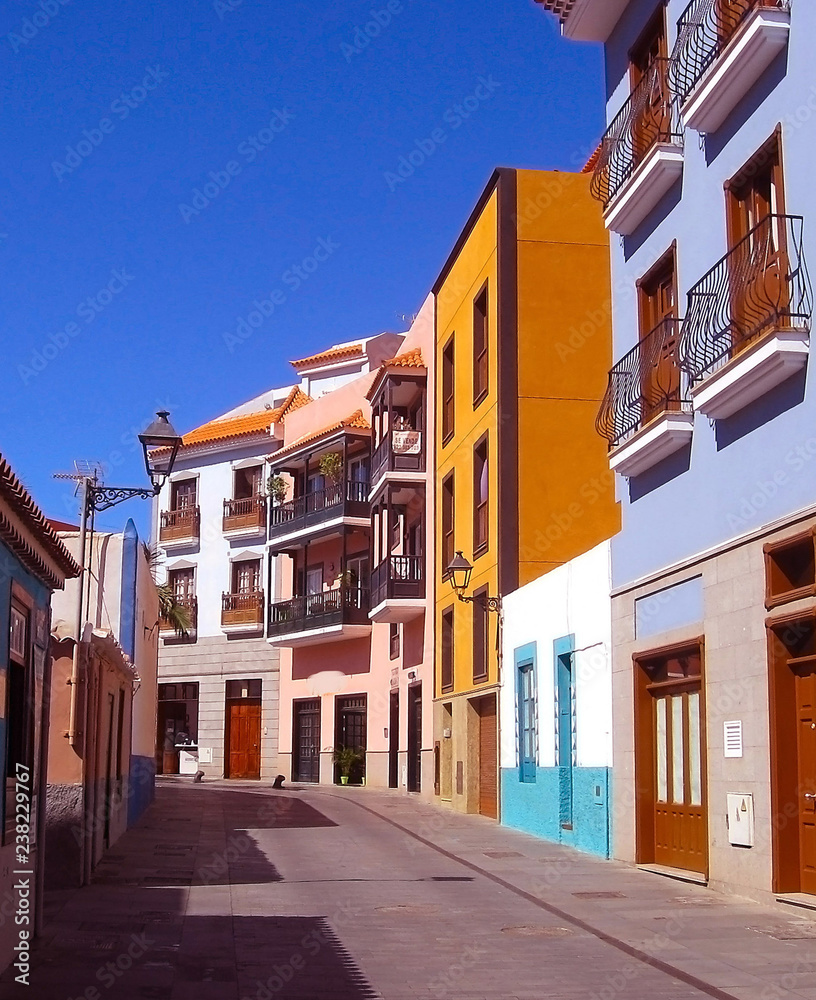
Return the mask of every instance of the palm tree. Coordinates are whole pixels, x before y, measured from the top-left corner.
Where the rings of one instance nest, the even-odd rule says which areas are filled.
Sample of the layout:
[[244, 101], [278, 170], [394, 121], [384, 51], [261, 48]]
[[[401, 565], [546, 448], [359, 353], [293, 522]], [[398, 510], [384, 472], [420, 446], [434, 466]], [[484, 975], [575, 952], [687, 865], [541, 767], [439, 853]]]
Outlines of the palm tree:
[[177, 602], [175, 594], [169, 584], [156, 585], [159, 598], [159, 611], [161, 620], [171, 625], [179, 634], [185, 634], [189, 632], [192, 624], [190, 610]]

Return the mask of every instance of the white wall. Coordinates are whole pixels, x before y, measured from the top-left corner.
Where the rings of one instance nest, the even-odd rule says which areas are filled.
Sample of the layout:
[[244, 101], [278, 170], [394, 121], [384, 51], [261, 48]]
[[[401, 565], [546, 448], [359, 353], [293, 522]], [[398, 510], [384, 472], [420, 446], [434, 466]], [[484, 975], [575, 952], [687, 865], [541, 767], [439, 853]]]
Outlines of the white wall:
[[501, 766], [509, 769], [518, 765], [516, 674], [514, 650], [529, 643], [536, 643], [536, 681], [538, 729], [538, 766], [551, 767], [556, 765], [554, 642], [568, 635], [575, 635], [577, 766], [611, 766], [612, 759], [610, 544], [605, 542], [504, 598], [503, 678], [500, 703], [501, 721]]

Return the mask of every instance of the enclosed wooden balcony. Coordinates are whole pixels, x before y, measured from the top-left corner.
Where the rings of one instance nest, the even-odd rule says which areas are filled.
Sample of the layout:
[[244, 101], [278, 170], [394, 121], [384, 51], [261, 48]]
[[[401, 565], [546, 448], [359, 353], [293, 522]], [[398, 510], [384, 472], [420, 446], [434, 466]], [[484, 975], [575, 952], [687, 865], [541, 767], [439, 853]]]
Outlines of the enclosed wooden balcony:
[[377, 482], [385, 473], [402, 472], [423, 473], [426, 467], [425, 442], [423, 432], [406, 427], [392, 430], [384, 435], [376, 448], [372, 457], [372, 469], [371, 474], [372, 482]]
[[690, 377], [694, 408], [715, 420], [730, 416], [801, 370], [807, 363], [813, 299], [803, 245], [803, 218], [793, 216], [769, 215], [762, 220], [691, 289], [679, 349], [680, 364]]
[[667, 80], [668, 60], [661, 58], [656, 60], [634, 89], [626, 103], [609, 127], [602, 140], [597, 156], [591, 184], [592, 193], [604, 205], [604, 217], [608, 229], [624, 235], [632, 234], [671, 189], [683, 172], [683, 135], [676, 101], [670, 91]]
[[597, 419], [597, 429], [610, 445], [610, 467], [626, 476], [637, 475], [687, 444], [691, 436], [693, 425], [688, 375], [679, 366], [677, 351], [680, 336], [681, 320], [671, 317], [665, 319], [617, 363], [610, 372], [607, 389]]
[[159, 540], [164, 547], [189, 545], [198, 542], [200, 530], [200, 508], [196, 506], [188, 506], [178, 509], [161, 512], [160, 519]]
[[368, 589], [350, 584], [343, 584], [331, 589], [270, 603], [269, 612], [268, 637], [273, 646], [298, 646], [360, 637], [370, 633]]
[[183, 638], [187, 636], [195, 634], [197, 630], [197, 598], [193, 596], [186, 597], [175, 597], [175, 603], [187, 612], [190, 624], [186, 632], [176, 628], [175, 624], [162, 617], [159, 622], [159, 635], [165, 638], [172, 637]]
[[223, 533], [229, 537], [252, 536], [265, 533], [266, 529], [266, 497], [262, 495], [255, 495], [250, 497], [238, 499], [225, 499], [223, 507]]
[[371, 573], [371, 620], [378, 622], [404, 622], [424, 612], [426, 591], [425, 582], [425, 557], [420, 555], [392, 555], [382, 561]]
[[670, 85], [680, 101], [683, 120], [688, 127], [703, 133], [716, 131], [775, 58], [788, 44], [791, 23], [790, 0], [692, 0], [678, 23], [678, 34], [669, 72]]
[[264, 591], [254, 591], [246, 593], [222, 593], [222, 609], [221, 618], [222, 630], [226, 632], [255, 631], [262, 631], [264, 623]]
[[296, 540], [299, 535], [306, 536], [313, 531], [322, 530], [336, 522], [339, 528], [346, 520], [368, 524], [369, 518], [369, 506], [368, 502], [369, 484], [367, 479], [363, 481], [345, 480], [295, 498], [282, 504], [271, 506], [269, 514], [269, 540], [274, 543]]

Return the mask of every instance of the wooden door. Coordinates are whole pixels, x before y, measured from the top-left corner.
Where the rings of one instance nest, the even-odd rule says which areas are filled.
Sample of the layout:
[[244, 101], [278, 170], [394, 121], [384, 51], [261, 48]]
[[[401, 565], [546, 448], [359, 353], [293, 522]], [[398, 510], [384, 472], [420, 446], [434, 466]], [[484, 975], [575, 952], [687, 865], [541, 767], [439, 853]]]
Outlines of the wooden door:
[[632, 110], [632, 141], [634, 165], [638, 165], [657, 142], [666, 141], [671, 131], [671, 119], [666, 76], [668, 60], [664, 10], [662, 5], [630, 53], [630, 77], [633, 94], [636, 93]]
[[716, 0], [715, 18], [718, 43], [721, 50], [727, 44], [738, 28], [747, 10], [751, 6], [752, 0]]
[[[361, 752], [362, 760], [351, 768], [349, 779], [350, 784], [364, 783], [365, 777], [365, 757], [367, 745], [367, 701], [365, 695], [343, 697], [337, 700], [335, 727], [335, 747], [349, 747]], [[339, 782], [340, 772], [336, 764], [336, 782]]]
[[260, 779], [260, 737], [261, 705], [259, 700], [243, 699], [239, 701], [231, 701], [227, 703], [228, 721], [228, 772], [225, 777], [237, 779]]
[[656, 267], [641, 283], [639, 291], [640, 323], [640, 362], [641, 420], [645, 422], [665, 410], [679, 408], [680, 392], [680, 373], [676, 356], [678, 336], [675, 256], [673, 250], [663, 258]]
[[320, 699], [308, 700], [294, 703], [293, 747], [293, 781], [317, 783], [319, 779], [321, 721], [320, 716]]
[[789, 325], [790, 295], [788, 284], [789, 263], [784, 202], [784, 190], [779, 143], [775, 138], [729, 183], [728, 214], [728, 233], [730, 253], [728, 260], [728, 279], [730, 291], [732, 318], [732, 351], [737, 352], [758, 336], [782, 325]]
[[477, 701], [477, 708], [479, 719], [479, 810], [480, 814], [496, 819], [498, 815], [498, 791], [497, 720], [496, 699], [493, 694]]
[[421, 788], [421, 750], [422, 728], [422, 697], [421, 684], [408, 689], [408, 737], [407, 786], [409, 792], [419, 792]]
[[816, 657], [802, 658], [806, 661], [794, 666], [796, 705], [798, 775], [798, 797], [800, 872], [800, 891], [816, 895]]
[[391, 691], [390, 696], [389, 739], [389, 788], [395, 788], [399, 786], [398, 748], [399, 742], [399, 691]]
[[655, 819], [655, 863], [705, 874], [707, 853], [702, 764], [702, 728], [700, 683], [696, 681], [685, 688], [659, 689], [653, 693], [654, 727]]

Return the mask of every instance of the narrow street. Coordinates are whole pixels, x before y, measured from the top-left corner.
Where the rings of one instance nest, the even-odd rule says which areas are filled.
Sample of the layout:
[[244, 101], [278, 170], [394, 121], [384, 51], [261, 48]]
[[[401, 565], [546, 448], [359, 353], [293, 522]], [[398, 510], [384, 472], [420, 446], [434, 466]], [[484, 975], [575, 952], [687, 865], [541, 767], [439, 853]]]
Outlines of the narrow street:
[[359, 789], [272, 789], [266, 785], [163, 779], [147, 816], [112, 847], [89, 888], [49, 895], [46, 932], [34, 954], [30, 988], [14, 984], [12, 967], [3, 975], [0, 998], [28, 996], [39, 1000], [161, 998], [168, 1000], [267, 1000], [272, 997], [342, 1000], [424, 998], [543, 1000], [547, 998], [737, 998], [816, 997], [816, 925], [806, 910], [764, 907], [583, 855], [502, 828], [480, 818], [453, 815], [408, 798]]

